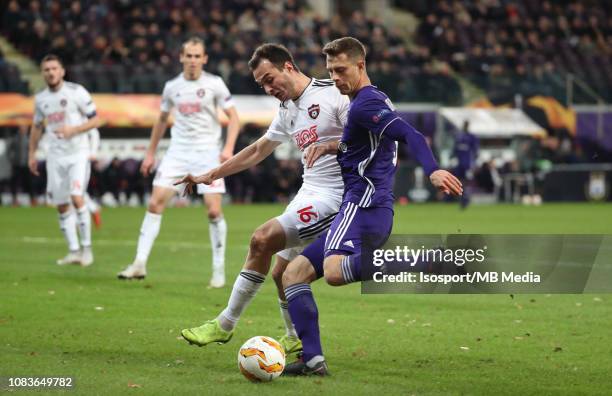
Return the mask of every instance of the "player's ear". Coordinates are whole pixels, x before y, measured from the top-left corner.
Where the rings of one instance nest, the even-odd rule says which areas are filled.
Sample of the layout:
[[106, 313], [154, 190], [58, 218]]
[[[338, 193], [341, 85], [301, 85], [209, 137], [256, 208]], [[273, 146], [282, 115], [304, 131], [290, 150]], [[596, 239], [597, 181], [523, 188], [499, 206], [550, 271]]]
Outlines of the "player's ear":
[[206, 54], [204, 54], [203, 59], [203, 65], [206, 65], [208, 61], [208, 55]]
[[295, 69], [292, 63], [288, 61], [287, 60], [284, 64], [284, 69], [286, 69], [288, 71], [294, 71]]

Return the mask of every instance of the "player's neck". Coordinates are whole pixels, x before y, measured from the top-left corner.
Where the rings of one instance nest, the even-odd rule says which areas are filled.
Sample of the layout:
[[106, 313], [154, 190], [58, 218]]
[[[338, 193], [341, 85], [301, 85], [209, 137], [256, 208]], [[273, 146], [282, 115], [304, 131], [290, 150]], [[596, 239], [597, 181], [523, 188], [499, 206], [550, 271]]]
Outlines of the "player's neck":
[[313, 79], [307, 76], [302, 73], [299, 73], [299, 75], [296, 80], [295, 85], [295, 95], [291, 99], [293, 102], [301, 97], [303, 93], [309, 85], [312, 80]]
[[185, 72], [183, 74], [185, 79], [190, 81], [194, 81], [199, 79], [201, 76], [203, 71], [202, 70], [198, 70], [200, 71], [197, 71], [193, 74], [192, 74]]
[[353, 92], [348, 95], [351, 100], [353, 99], [362, 88], [372, 85], [370, 80], [367, 74], [362, 74], [364, 75], [361, 75], [360, 79]]
[[64, 81], [65, 80], [59, 80], [61, 81], [57, 84], [53, 86], [48, 85], [49, 90], [53, 92], [57, 92], [58, 91], [62, 88]]

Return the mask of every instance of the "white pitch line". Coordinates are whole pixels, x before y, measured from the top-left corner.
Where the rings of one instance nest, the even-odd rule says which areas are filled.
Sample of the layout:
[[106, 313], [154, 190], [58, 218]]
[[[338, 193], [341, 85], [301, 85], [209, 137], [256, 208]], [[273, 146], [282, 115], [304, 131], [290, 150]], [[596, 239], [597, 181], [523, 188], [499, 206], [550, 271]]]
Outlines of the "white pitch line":
[[[6, 242], [32, 244], [59, 244], [63, 245], [67, 242], [62, 238], [36, 237], [34, 236], [22, 236], [24, 237], [10, 238], [0, 238], [0, 242]], [[190, 249], [212, 248], [210, 243], [172, 242], [158, 241], [154, 245], [161, 246]], [[132, 240], [119, 240], [97, 239], [93, 239], [93, 246], [118, 246], [133, 247], [137, 245], [137, 242]], [[249, 245], [240, 245], [239, 248], [247, 248]]]

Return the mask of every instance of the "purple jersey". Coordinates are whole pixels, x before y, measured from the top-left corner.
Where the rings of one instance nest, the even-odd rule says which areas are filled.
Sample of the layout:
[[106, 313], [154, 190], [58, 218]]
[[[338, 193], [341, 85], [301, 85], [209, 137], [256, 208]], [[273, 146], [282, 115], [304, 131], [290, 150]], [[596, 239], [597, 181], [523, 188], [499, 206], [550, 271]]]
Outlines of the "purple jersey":
[[341, 168], [345, 189], [344, 201], [352, 202], [360, 207], [385, 207], [392, 208], [394, 199], [392, 191], [397, 151], [397, 146], [394, 140], [384, 135], [385, 128], [398, 117], [389, 98], [374, 86], [366, 86], [359, 91], [350, 104], [347, 122], [344, 129], [337, 158]]
[[478, 156], [479, 143], [478, 138], [469, 132], [464, 131], [458, 134], [455, 141], [454, 154], [458, 161], [457, 168], [465, 170], [470, 170], [475, 165], [477, 154]]

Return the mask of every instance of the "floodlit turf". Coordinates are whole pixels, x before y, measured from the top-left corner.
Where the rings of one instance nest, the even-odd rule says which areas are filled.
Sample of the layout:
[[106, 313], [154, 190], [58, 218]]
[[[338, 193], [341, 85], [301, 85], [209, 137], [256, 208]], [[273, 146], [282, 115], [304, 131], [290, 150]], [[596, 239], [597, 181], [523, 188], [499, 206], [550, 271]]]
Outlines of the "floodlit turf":
[[[53, 209], [0, 209], [0, 376], [74, 376], [76, 394], [258, 394], [262, 395], [283, 394], [432, 394], [610, 394], [612, 379], [612, 295], [492, 295], [361, 295], [358, 284], [335, 289], [321, 282], [313, 288], [319, 307], [323, 345], [333, 377], [322, 379], [281, 378], [269, 384], [250, 384], [237, 369], [237, 351], [242, 342], [254, 335], [278, 336], [283, 332], [273, 282], [269, 279], [242, 319], [230, 344], [196, 348], [179, 339], [180, 330], [214, 317], [225, 305], [233, 280], [243, 262], [250, 234], [258, 224], [282, 211], [282, 206], [226, 206], [229, 235], [227, 256], [229, 285], [219, 291], [206, 288], [211, 271], [208, 229], [202, 208], [169, 209], [164, 216], [161, 232], [149, 262], [149, 277], [144, 281], [121, 282], [114, 277], [133, 257], [144, 209], [105, 209], [103, 229], [94, 232], [95, 265], [88, 268], [56, 266], [53, 262], [66, 252]], [[612, 233], [612, 205], [575, 205], [545, 205], [541, 207], [503, 206], [472, 207], [465, 213], [450, 205], [418, 205], [396, 208], [395, 233]]]

